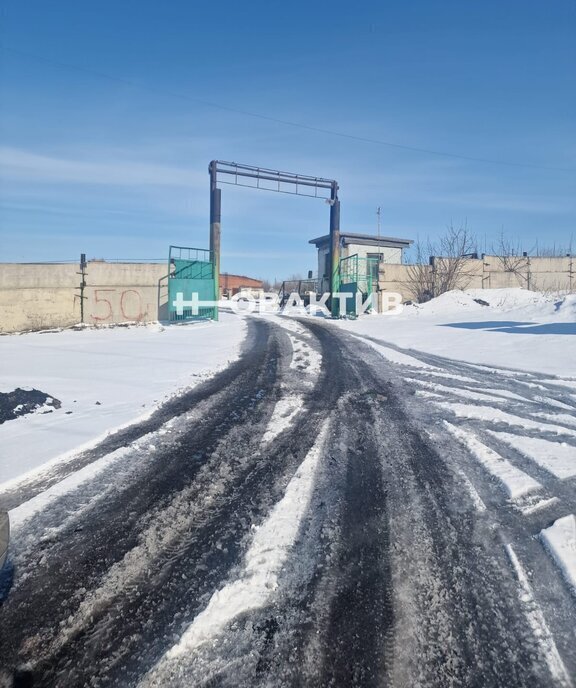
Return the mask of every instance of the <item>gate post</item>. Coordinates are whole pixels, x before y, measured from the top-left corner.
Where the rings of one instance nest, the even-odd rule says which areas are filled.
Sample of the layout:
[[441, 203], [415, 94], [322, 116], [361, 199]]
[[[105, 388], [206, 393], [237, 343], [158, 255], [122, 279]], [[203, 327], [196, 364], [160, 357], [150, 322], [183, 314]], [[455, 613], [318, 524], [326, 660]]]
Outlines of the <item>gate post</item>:
[[340, 202], [338, 198], [338, 186], [336, 182], [333, 182], [331, 190], [330, 207], [330, 264], [331, 268], [330, 277], [330, 300], [332, 316], [336, 317], [339, 315], [338, 310], [339, 301], [331, 295], [339, 291], [340, 251]]
[[220, 269], [220, 245], [221, 223], [221, 191], [217, 186], [217, 161], [211, 161], [209, 166], [210, 180], [210, 249], [212, 258], [214, 275], [214, 301], [216, 302], [214, 310], [214, 319], [218, 320], [219, 283]]

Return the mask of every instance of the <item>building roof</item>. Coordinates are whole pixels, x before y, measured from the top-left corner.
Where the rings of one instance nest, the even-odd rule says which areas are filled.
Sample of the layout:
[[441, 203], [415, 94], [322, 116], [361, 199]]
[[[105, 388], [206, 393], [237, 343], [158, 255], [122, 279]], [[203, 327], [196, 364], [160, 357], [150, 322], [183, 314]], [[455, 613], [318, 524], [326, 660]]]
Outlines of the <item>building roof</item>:
[[262, 280], [261, 280], [243, 275], [238, 275], [225, 272], [220, 274], [220, 286], [226, 287], [235, 284], [235, 286], [258, 287], [262, 288], [263, 284]]
[[[369, 234], [341, 232], [340, 239], [343, 245], [355, 244], [362, 245], [369, 245], [394, 248], [408, 248], [413, 242], [413, 240], [381, 236]], [[310, 240], [309, 243], [314, 244], [319, 248], [329, 243], [330, 239], [329, 234]]]

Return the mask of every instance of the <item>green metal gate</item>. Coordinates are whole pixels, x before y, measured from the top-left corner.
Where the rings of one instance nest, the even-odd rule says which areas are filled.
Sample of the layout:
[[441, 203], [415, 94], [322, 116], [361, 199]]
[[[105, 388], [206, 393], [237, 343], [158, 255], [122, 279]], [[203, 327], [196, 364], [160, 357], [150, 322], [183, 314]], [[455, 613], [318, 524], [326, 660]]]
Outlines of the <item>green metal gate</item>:
[[346, 258], [340, 259], [339, 272], [340, 292], [353, 294], [353, 298], [346, 299], [346, 315], [354, 316], [358, 315], [357, 308], [356, 295], [359, 291], [362, 295], [363, 302], [369, 294], [373, 293], [373, 286], [377, 284], [378, 258], [360, 258], [357, 253]]
[[169, 259], [168, 294], [168, 306], [169, 322], [203, 319], [218, 319], [217, 295], [215, 291], [216, 287], [213, 256], [209, 250], [175, 246], [170, 246]]

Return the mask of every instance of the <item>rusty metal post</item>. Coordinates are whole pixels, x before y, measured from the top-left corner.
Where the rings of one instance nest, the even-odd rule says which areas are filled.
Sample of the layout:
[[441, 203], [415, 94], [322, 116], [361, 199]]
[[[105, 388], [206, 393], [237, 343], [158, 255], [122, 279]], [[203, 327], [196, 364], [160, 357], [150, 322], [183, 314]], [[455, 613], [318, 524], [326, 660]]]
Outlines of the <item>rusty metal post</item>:
[[331, 295], [339, 291], [340, 285], [340, 202], [338, 198], [338, 186], [336, 182], [333, 182], [331, 191], [330, 206], [330, 307], [332, 315], [335, 317], [339, 316], [338, 307], [339, 301]]
[[220, 255], [221, 219], [221, 191], [217, 186], [217, 161], [212, 161], [209, 166], [210, 180], [210, 242], [209, 246], [213, 263], [214, 283], [214, 299], [216, 303], [214, 310], [214, 319], [218, 320], [218, 307], [217, 302], [219, 301]]

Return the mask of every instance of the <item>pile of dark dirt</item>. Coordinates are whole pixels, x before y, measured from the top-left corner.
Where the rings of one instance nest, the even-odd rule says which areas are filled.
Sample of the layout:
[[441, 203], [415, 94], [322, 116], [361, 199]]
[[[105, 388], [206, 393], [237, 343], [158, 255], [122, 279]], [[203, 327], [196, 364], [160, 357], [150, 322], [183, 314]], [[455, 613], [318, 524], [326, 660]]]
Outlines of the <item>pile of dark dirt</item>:
[[61, 402], [53, 397], [41, 391], [35, 389], [29, 390], [25, 390], [17, 387], [14, 391], [6, 393], [0, 393], [0, 424], [16, 418], [36, 411], [41, 408], [45, 408], [44, 413], [50, 412], [61, 407]]

